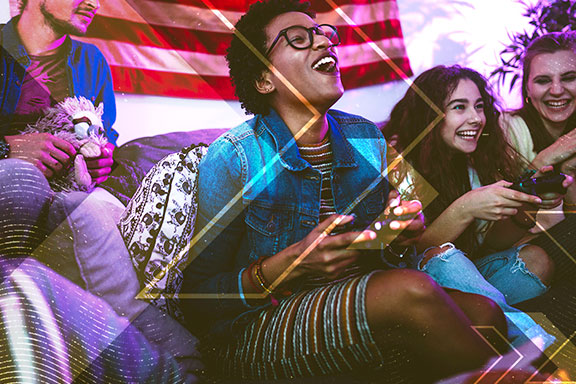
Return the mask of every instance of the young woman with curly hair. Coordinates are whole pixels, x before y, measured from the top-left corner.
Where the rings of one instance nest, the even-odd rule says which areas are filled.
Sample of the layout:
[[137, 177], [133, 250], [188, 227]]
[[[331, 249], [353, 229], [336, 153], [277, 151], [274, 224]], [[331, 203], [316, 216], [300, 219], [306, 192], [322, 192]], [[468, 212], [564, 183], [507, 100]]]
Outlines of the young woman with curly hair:
[[[432, 186], [438, 195], [424, 211], [428, 226], [417, 245], [421, 250], [450, 241], [467, 253], [468, 257], [452, 246], [446, 246], [447, 254], [421, 260], [418, 267], [431, 275], [443, 286], [486, 295], [496, 301], [505, 311], [512, 332], [517, 328], [530, 338], [546, 335], [527, 315], [518, 313], [511, 305], [544, 294], [552, 277], [553, 266], [543, 249], [533, 245], [515, 246], [531, 225], [531, 220], [526, 211], [535, 211], [541, 206], [548, 207], [558, 203], [559, 195], [547, 196], [546, 200], [507, 188], [522, 174], [526, 163], [509, 145], [499, 125], [499, 113], [495, 100], [485, 79], [475, 71], [458, 66], [437, 66], [418, 76], [401, 101], [394, 107], [389, 121], [384, 128], [385, 135], [396, 142], [396, 148], [419, 174], [400, 170], [397, 177], [415, 196], [424, 195], [422, 179]], [[573, 181], [568, 178], [564, 184], [569, 185]]]

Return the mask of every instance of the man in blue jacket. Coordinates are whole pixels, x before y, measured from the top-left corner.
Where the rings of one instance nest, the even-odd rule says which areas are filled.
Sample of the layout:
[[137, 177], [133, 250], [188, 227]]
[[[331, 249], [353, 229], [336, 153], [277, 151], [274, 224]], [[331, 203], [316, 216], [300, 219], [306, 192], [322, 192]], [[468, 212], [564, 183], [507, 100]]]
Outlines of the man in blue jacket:
[[50, 205], [58, 195], [54, 195], [46, 181], [71, 166], [77, 150], [68, 142], [47, 133], [21, 134], [24, 128], [42, 116], [43, 111], [70, 96], [84, 96], [97, 106], [103, 103], [104, 108], [103, 123], [109, 142], [100, 157], [87, 161], [88, 170], [94, 181], [99, 184], [107, 179], [113, 164], [113, 153], [118, 135], [112, 127], [116, 117], [116, 109], [110, 70], [103, 55], [95, 46], [74, 40], [69, 35], [84, 35], [100, 5], [98, 0], [20, 0], [20, 13], [0, 29], [0, 245], [0, 255], [29, 255], [52, 229], [48, 223], [58, 224], [62, 218], [52, 218]]
[[118, 134], [112, 128], [116, 115], [116, 109], [109, 66], [100, 51], [94, 46], [71, 39], [69, 35], [84, 35], [99, 7], [99, 0], [24, 0], [20, 2], [21, 14], [8, 22], [1, 31], [0, 72], [0, 159], [7, 158], [22, 159], [34, 164], [48, 179], [67, 167], [76, 151], [70, 144], [49, 134], [20, 134], [27, 124], [34, 123], [41, 115], [43, 110], [70, 96], [84, 96], [96, 105], [104, 103], [104, 126], [110, 143], [105, 149], [101, 157], [87, 162], [91, 176], [99, 183], [105, 180], [111, 171], [112, 155]]

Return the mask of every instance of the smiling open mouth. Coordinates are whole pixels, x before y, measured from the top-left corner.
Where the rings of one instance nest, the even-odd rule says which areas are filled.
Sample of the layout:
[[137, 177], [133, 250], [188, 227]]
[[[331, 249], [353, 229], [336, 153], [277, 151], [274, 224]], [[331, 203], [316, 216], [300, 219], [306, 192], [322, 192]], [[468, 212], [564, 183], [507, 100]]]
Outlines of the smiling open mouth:
[[555, 109], [560, 109], [566, 107], [569, 103], [570, 105], [571, 100], [559, 100], [555, 101], [545, 101], [544, 104], [548, 107]]
[[471, 130], [464, 130], [466, 131], [461, 131], [456, 133], [456, 135], [464, 139], [470, 140], [475, 138], [477, 136], [477, 132], [479, 131]]
[[316, 61], [311, 68], [319, 72], [328, 73], [333, 73], [336, 71], [337, 67], [336, 63], [336, 59], [330, 56], [326, 56]]

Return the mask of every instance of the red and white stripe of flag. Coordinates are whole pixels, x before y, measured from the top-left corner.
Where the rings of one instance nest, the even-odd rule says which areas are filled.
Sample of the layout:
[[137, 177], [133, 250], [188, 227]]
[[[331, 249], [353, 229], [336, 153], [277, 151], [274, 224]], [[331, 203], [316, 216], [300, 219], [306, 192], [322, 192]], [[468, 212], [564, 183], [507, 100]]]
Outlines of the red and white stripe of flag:
[[[234, 99], [234, 93], [224, 55], [232, 36], [231, 27], [254, 1], [216, 0], [100, 0], [101, 8], [83, 40], [95, 44], [102, 51], [111, 67], [115, 90], [121, 92], [178, 97], [218, 99]], [[398, 8], [395, 0], [311, 0], [312, 7], [317, 13], [317, 22], [337, 25], [342, 42], [338, 49], [341, 71], [345, 88], [349, 89], [396, 80], [412, 75], [404, 44], [399, 18]], [[225, 23], [210, 7], [214, 6], [229, 23]]]

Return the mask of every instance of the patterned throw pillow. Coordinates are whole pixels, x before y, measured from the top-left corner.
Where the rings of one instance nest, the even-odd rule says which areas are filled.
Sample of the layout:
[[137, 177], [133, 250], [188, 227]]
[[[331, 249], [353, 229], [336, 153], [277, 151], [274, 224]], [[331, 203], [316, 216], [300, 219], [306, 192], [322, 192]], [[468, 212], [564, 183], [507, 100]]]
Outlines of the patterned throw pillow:
[[153, 294], [163, 294], [149, 301], [179, 321], [183, 319], [177, 296], [182, 284], [182, 268], [185, 264], [188, 253], [187, 247], [193, 235], [197, 209], [197, 187], [198, 165], [202, 157], [206, 152], [208, 146], [190, 146], [180, 152], [169, 155], [157, 163], [146, 176], [121, 217], [118, 226], [130, 254], [141, 284], [154, 287], [148, 293]]

